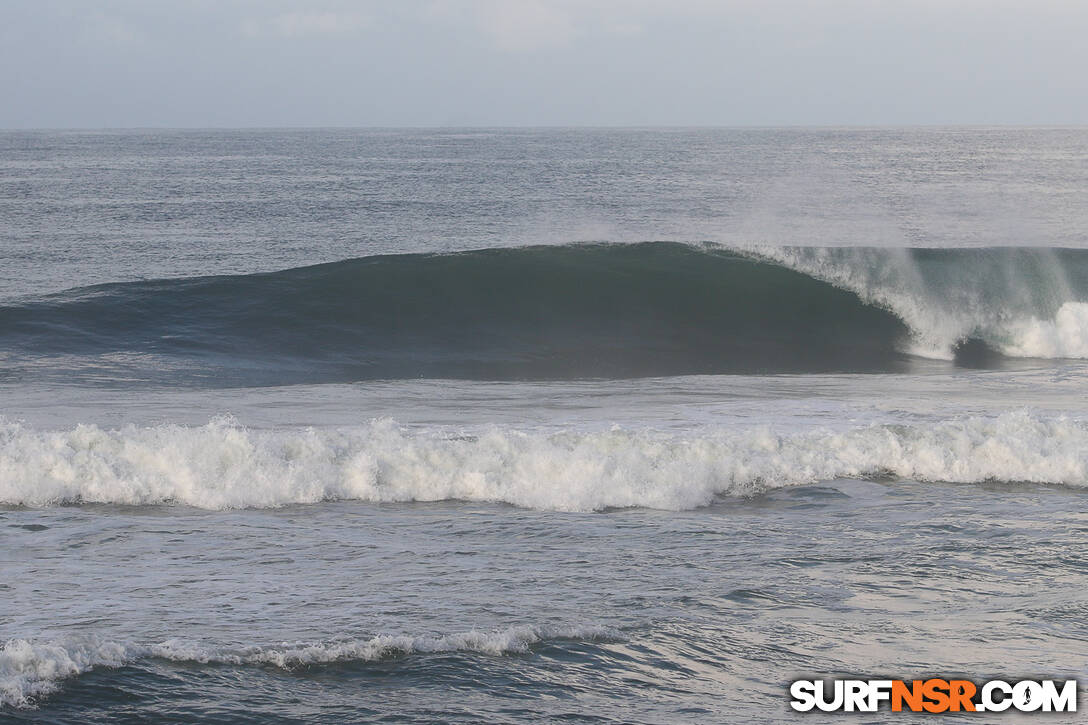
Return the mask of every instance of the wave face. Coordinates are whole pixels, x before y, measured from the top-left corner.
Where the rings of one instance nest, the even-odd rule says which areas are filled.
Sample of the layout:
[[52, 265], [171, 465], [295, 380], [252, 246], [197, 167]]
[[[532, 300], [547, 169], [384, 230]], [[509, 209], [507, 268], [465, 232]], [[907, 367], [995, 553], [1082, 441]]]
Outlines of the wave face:
[[381, 635], [365, 639], [349, 639], [310, 643], [285, 643], [273, 646], [257, 646], [239, 649], [218, 648], [180, 639], [172, 639], [149, 645], [139, 645], [87, 636], [44, 642], [23, 639], [9, 640], [0, 647], [0, 706], [29, 707], [59, 688], [64, 680], [81, 675], [96, 668], [120, 668], [145, 659], [154, 658], [197, 665], [268, 666], [288, 670], [344, 662], [369, 662], [416, 654], [463, 652], [499, 656], [523, 653], [543, 643], [561, 640], [594, 641], [613, 641], [621, 638], [617, 631], [598, 626], [530, 626], [526, 625], [493, 632], [471, 631], [440, 636]]
[[755, 248], [738, 251], [661, 242], [624, 245], [597, 244], [368, 257], [274, 273], [107, 284], [27, 300], [0, 308], [0, 346], [8, 379], [50, 375], [72, 381], [146, 381], [195, 385], [276, 384], [407, 378], [548, 379], [727, 373], [871, 372], [902, 370], [918, 355], [986, 367], [1005, 357], [1088, 358], [1088, 255], [1086, 251], [1009, 249], [969, 250]]
[[384, 419], [352, 429], [311, 429], [303, 431], [249, 431], [223, 419], [198, 428], [173, 425], [107, 430], [85, 424], [66, 431], [38, 431], [7, 423], [0, 430], [0, 505], [44, 506], [74, 503], [104, 503], [133, 505], [180, 504], [210, 509], [268, 507], [342, 499], [387, 502], [458, 500], [507, 503], [526, 508], [566, 511], [595, 511], [623, 506], [678, 510], [705, 506], [721, 495], [744, 495], [779, 487], [845, 478], [882, 479], [887, 477], [940, 482], [1027, 482], [1088, 486], [1088, 424], [1063, 418], [1043, 419], [1024, 413], [1007, 413], [995, 418], [968, 418], [915, 426], [873, 425], [843, 432], [815, 431], [782, 434], [765, 427], [742, 430], [710, 430], [684, 436], [648, 431], [616, 429], [604, 432], [529, 433], [495, 426], [471, 437], [442, 430], [410, 431]]

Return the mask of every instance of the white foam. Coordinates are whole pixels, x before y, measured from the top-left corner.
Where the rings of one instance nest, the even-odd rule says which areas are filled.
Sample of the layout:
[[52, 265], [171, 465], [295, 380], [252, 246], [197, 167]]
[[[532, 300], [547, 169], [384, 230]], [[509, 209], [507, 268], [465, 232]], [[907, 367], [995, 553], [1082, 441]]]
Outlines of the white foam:
[[264, 665], [290, 669], [311, 665], [350, 661], [366, 662], [410, 654], [445, 652], [472, 652], [495, 656], [528, 652], [532, 646], [546, 641], [565, 640], [591, 641], [620, 639], [618, 632], [605, 626], [518, 626], [494, 632], [471, 631], [441, 636], [386, 636], [313, 643], [285, 643], [273, 646], [236, 649], [217, 648], [186, 640], [172, 639], [149, 645], [137, 645], [85, 636], [43, 643], [22, 639], [10, 640], [0, 648], [0, 706], [31, 707], [41, 698], [57, 690], [65, 679], [77, 676], [97, 667], [119, 668], [150, 657], [180, 662], [232, 665]]
[[131, 647], [113, 642], [104, 642], [91, 638], [83, 638], [61, 643], [38, 643], [22, 639], [10, 640], [0, 647], [0, 706], [28, 707], [36, 699], [55, 691], [63, 679], [77, 676], [97, 666], [119, 667], [131, 660]]
[[1053, 320], [1042, 320], [1034, 317], [1018, 320], [1009, 325], [1009, 342], [999, 346], [1001, 351], [1008, 356], [1046, 358], [1088, 358], [1088, 303], [1078, 302], [1066, 302], [1060, 307]]
[[457, 500], [506, 503], [544, 510], [591, 511], [612, 507], [645, 507], [676, 510], [708, 505], [717, 495], [742, 495], [770, 488], [827, 480], [892, 475], [914, 480], [960, 482], [995, 480], [1088, 485], [1088, 427], [1080, 421], [1014, 412], [991, 418], [961, 418], [911, 426], [871, 425], [844, 431], [818, 430], [783, 433], [766, 426], [737, 430], [704, 429], [685, 434], [615, 428], [604, 432], [533, 433], [492, 426], [472, 436], [453, 435], [449, 429], [410, 430], [383, 419], [352, 428], [252, 432], [225, 418], [197, 427], [168, 425], [110, 430], [87, 424], [60, 431], [37, 430], [10, 423], [0, 425], [0, 503], [31, 506], [92, 502], [136, 505], [174, 503], [210, 509], [265, 507], [339, 499], [391, 502]]

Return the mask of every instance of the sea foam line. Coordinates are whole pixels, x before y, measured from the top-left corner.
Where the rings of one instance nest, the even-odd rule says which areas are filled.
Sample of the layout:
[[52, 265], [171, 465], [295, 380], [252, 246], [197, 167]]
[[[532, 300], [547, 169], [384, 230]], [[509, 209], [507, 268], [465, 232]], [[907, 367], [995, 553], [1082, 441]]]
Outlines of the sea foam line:
[[148, 658], [158, 658], [172, 661], [233, 666], [259, 665], [291, 670], [308, 666], [344, 662], [370, 662], [406, 655], [448, 652], [463, 652], [497, 656], [528, 653], [533, 646], [552, 641], [617, 641], [623, 638], [615, 629], [595, 625], [542, 626], [523, 625], [495, 631], [469, 631], [440, 636], [381, 635], [363, 639], [349, 639], [310, 643], [286, 643], [237, 649], [221, 648], [182, 639], [171, 639], [148, 645], [112, 641], [92, 636], [76, 636], [60, 640], [42, 642], [24, 639], [13, 639], [0, 646], [0, 705], [21, 708], [32, 707], [44, 697], [58, 690], [64, 681], [98, 668], [120, 668]]
[[198, 427], [171, 425], [109, 429], [84, 424], [68, 430], [37, 430], [12, 423], [0, 424], [0, 504], [34, 506], [92, 502], [134, 505], [173, 503], [210, 509], [259, 508], [342, 499], [387, 502], [458, 500], [505, 503], [542, 510], [593, 511], [614, 507], [646, 507], [678, 511], [707, 505], [720, 495], [743, 495], [777, 487], [844, 478], [896, 477], [935, 482], [1006, 481], [1088, 486], [1088, 425], [1075, 420], [1013, 412], [994, 417], [973, 417], [910, 425], [871, 425], [844, 431], [816, 430], [780, 434], [767, 426], [741, 430], [704, 429], [682, 434], [616, 428], [608, 431], [540, 433], [493, 426], [470, 436], [452, 435], [450, 429], [411, 430], [382, 419], [358, 427], [283, 431], [249, 430], [223, 418]]

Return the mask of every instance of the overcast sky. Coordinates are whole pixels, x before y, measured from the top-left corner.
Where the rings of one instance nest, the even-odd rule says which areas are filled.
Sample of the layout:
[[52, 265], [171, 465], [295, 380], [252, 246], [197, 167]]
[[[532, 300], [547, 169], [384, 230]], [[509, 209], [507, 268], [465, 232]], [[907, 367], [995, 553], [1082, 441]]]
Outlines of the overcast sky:
[[1088, 124], [1088, 2], [1073, 0], [176, 0], [0, 0], [0, 127], [423, 126], [506, 125], [726, 125]]

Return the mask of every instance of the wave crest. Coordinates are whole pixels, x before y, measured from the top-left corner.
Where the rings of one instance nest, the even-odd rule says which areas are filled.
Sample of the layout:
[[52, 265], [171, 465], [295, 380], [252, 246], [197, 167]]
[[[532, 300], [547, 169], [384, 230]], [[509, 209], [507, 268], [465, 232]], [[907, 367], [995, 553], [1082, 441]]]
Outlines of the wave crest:
[[308, 666], [344, 662], [370, 662], [399, 656], [444, 652], [465, 652], [499, 656], [525, 653], [541, 643], [566, 640], [583, 641], [614, 641], [622, 638], [615, 629], [594, 625], [550, 626], [524, 625], [491, 632], [474, 630], [442, 636], [399, 636], [383, 635], [362, 639], [347, 639], [313, 643], [287, 643], [238, 649], [220, 648], [182, 639], [171, 639], [151, 645], [137, 645], [87, 636], [44, 642], [21, 639], [10, 640], [0, 647], [0, 706], [31, 707], [41, 698], [58, 690], [63, 681], [100, 667], [119, 668], [147, 658], [158, 658], [172, 661], [235, 666], [259, 665], [291, 670]]

